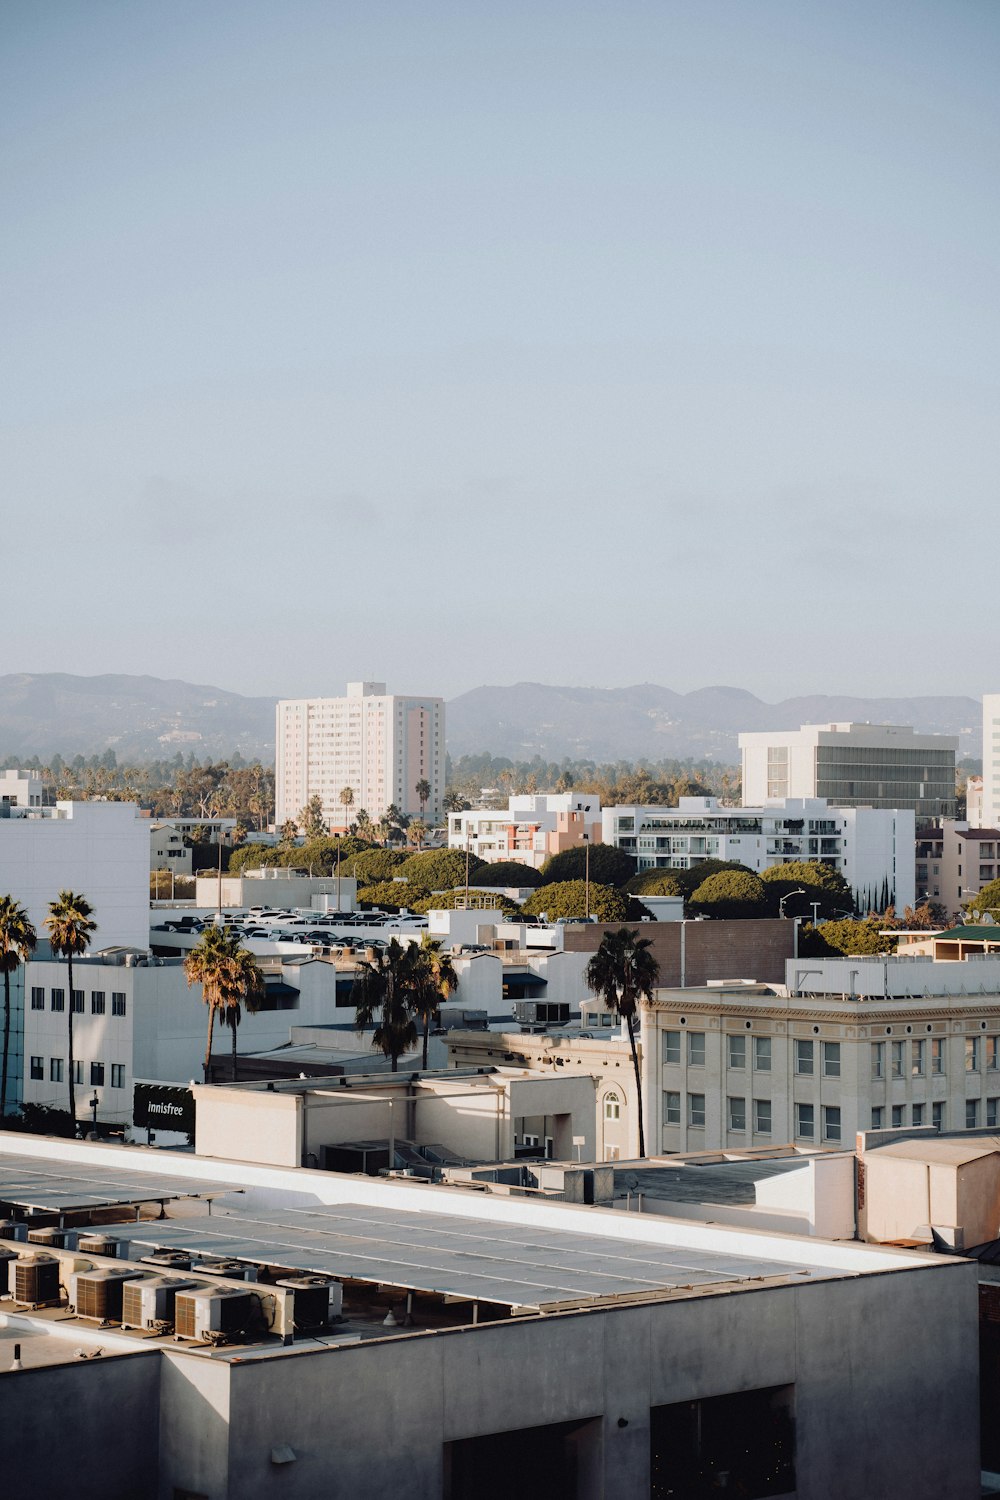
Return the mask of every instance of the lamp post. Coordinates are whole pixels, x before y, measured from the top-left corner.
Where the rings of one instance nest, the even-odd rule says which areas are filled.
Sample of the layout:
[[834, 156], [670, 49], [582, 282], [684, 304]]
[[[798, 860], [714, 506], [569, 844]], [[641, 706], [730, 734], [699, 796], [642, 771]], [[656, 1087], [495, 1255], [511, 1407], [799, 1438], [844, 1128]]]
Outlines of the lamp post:
[[589, 864], [589, 850], [590, 848], [589, 837], [586, 833], [583, 836], [585, 848], [585, 916], [589, 921], [590, 913], [590, 887]]
[[93, 1096], [89, 1103], [93, 1118], [93, 1130], [95, 1137], [97, 1134], [97, 1115], [99, 1104], [99, 1099], [95, 1091]]
[[785, 902], [792, 896], [806, 893], [803, 888], [799, 888], [790, 892], [786, 892], [779, 900], [779, 917], [785, 919]]

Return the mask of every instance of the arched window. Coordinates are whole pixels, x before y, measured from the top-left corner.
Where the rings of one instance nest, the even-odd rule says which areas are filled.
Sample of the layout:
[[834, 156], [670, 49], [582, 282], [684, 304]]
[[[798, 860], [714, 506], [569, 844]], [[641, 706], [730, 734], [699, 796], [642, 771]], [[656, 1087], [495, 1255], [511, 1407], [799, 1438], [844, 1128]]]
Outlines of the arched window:
[[621, 1113], [621, 1102], [617, 1093], [611, 1092], [605, 1096], [604, 1105], [604, 1117], [606, 1121], [619, 1121]]

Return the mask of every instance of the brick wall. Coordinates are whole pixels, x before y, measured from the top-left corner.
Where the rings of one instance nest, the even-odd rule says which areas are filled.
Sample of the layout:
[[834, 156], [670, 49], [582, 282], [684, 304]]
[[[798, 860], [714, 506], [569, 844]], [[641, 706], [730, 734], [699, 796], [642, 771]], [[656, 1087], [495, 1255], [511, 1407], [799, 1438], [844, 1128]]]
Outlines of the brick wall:
[[[660, 984], [665, 987], [705, 985], [709, 980], [752, 979], [760, 982], [785, 983], [785, 961], [794, 957], [795, 921], [771, 919], [735, 921], [713, 920], [640, 924], [641, 935], [651, 940], [653, 953], [660, 966]], [[564, 939], [566, 951], [589, 952], [596, 950], [606, 932], [617, 930], [621, 923], [569, 925], [565, 928]], [[682, 973], [682, 927], [684, 939], [684, 969]]]

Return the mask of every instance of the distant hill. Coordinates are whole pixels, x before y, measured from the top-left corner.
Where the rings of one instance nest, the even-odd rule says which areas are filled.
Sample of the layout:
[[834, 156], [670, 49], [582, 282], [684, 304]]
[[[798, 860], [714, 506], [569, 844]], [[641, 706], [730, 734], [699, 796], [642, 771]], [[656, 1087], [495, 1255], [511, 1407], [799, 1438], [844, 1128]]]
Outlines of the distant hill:
[[616, 689], [552, 687], [532, 682], [505, 687], [484, 686], [463, 694], [447, 704], [448, 747], [453, 755], [485, 751], [515, 759], [591, 758], [600, 760], [704, 757], [734, 764], [738, 759], [737, 735], [740, 731], [794, 729], [803, 724], [842, 721], [911, 724], [920, 731], [960, 735], [960, 755], [981, 752], [981, 702], [967, 697], [874, 698], [814, 695], [769, 704], [742, 689], [717, 685], [682, 694], [651, 683]]
[[[981, 753], [981, 703], [969, 697], [872, 698], [816, 695], [770, 705], [742, 689], [715, 685], [684, 694], [651, 683], [612, 689], [563, 687], [521, 682], [507, 687], [482, 686], [453, 699], [447, 706], [448, 747], [453, 755], [486, 751], [516, 759], [592, 758], [600, 761], [700, 757], [731, 763], [738, 759], [737, 735], [740, 730], [797, 728], [800, 724], [847, 720], [913, 724], [918, 730], [961, 735], [960, 754]], [[124, 675], [12, 674], [0, 677], [0, 756], [91, 755], [112, 748], [121, 762], [148, 760], [192, 752], [200, 759], [240, 754], [270, 762], [274, 754], [274, 697], [248, 697], [215, 687], [153, 677]]]

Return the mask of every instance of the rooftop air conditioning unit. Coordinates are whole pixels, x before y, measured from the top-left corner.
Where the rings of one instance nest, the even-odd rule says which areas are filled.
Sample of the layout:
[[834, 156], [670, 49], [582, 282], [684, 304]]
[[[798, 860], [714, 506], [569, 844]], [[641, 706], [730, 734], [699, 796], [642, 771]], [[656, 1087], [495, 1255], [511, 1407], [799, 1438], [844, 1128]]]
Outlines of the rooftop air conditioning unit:
[[341, 1315], [343, 1296], [342, 1284], [337, 1280], [319, 1275], [305, 1275], [280, 1279], [276, 1286], [292, 1290], [294, 1294], [293, 1318], [295, 1332], [311, 1332], [328, 1327], [330, 1322]]
[[12, 1263], [18, 1260], [17, 1251], [5, 1248], [0, 1248], [0, 1296], [6, 1296], [13, 1292], [12, 1281]]
[[53, 1227], [29, 1229], [27, 1236], [28, 1242], [53, 1248], [70, 1249], [75, 1248], [77, 1236], [76, 1231]]
[[17, 1302], [34, 1307], [58, 1305], [60, 1300], [59, 1261], [54, 1257], [41, 1252], [19, 1258], [14, 1268], [14, 1297]]
[[0, 1223], [0, 1238], [22, 1242], [27, 1240], [28, 1229], [26, 1224], [22, 1221], [11, 1219], [2, 1219]]
[[179, 1339], [215, 1341], [215, 1336], [232, 1339], [246, 1328], [252, 1315], [252, 1294], [234, 1289], [220, 1288], [178, 1293], [175, 1299], [175, 1336]]
[[185, 1271], [190, 1270], [193, 1257], [191, 1253], [179, 1250], [164, 1249], [156, 1249], [148, 1255], [140, 1258], [139, 1264], [155, 1268], [159, 1270]]
[[255, 1267], [233, 1259], [207, 1259], [196, 1263], [192, 1268], [197, 1274], [243, 1281], [257, 1281], [257, 1272]]
[[123, 1286], [122, 1313], [122, 1328], [147, 1328], [159, 1323], [173, 1324], [175, 1320], [175, 1301], [179, 1292], [197, 1289], [197, 1283], [189, 1280], [154, 1276], [143, 1279], [130, 1281]]
[[143, 1274], [137, 1265], [130, 1268], [102, 1268], [74, 1274], [71, 1279], [70, 1300], [78, 1316], [103, 1323], [120, 1322], [122, 1318], [123, 1287], [126, 1282]]
[[111, 1236], [98, 1233], [81, 1233], [76, 1246], [78, 1252], [82, 1254], [99, 1255], [114, 1258], [127, 1258], [127, 1242], [119, 1240]]

